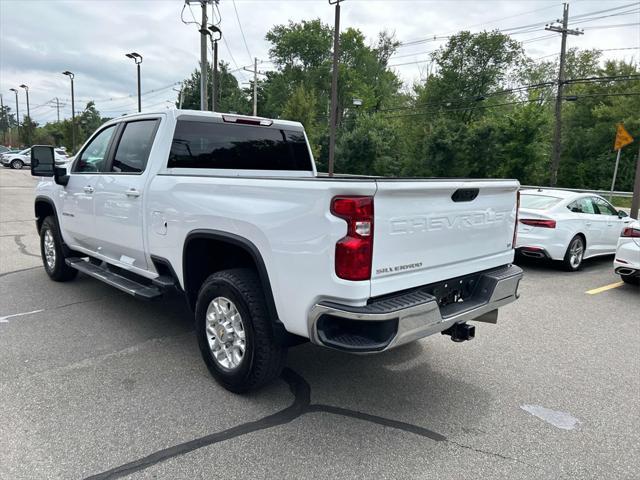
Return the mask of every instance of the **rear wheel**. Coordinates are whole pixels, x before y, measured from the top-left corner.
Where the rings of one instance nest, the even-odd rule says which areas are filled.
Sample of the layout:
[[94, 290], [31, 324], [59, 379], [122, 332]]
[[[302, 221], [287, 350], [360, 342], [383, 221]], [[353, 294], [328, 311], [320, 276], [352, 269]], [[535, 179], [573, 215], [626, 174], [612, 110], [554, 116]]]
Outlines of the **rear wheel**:
[[564, 257], [563, 263], [566, 270], [571, 271], [576, 271], [580, 269], [584, 258], [585, 244], [583, 237], [577, 234], [570, 242]]
[[14, 169], [22, 169], [24, 165], [24, 163], [22, 160], [18, 159], [15, 159], [11, 161], [11, 168]]
[[78, 271], [66, 264], [61, 239], [59, 235], [56, 221], [53, 216], [47, 216], [43, 222], [40, 231], [40, 241], [42, 261], [46, 272], [52, 280], [62, 282], [71, 280], [76, 277]]
[[286, 358], [286, 349], [275, 341], [261, 285], [255, 272], [249, 269], [232, 269], [218, 272], [208, 277], [200, 289], [196, 305], [196, 332], [202, 356], [212, 376], [223, 386], [232, 392], [241, 393], [257, 389], [274, 379], [280, 374]]

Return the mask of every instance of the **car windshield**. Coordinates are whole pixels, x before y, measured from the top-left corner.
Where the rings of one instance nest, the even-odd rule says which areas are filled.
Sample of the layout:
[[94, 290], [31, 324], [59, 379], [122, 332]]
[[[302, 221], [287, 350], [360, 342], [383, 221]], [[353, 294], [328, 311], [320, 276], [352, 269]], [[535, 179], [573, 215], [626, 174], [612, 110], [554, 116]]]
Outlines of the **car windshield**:
[[30, 152], [30, 148], [28, 148], [23, 150], [17, 153], [20, 155], [26, 155]]
[[561, 200], [560, 198], [544, 195], [525, 194], [520, 197], [520, 208], [535, 209], [542, 210], [550, 208], [555, 205]]

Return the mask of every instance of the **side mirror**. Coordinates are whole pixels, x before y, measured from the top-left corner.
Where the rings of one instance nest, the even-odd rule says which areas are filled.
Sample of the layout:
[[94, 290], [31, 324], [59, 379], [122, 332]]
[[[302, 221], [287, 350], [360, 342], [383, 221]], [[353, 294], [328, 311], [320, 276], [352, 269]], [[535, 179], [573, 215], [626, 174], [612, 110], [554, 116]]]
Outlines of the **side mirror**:
[[55, 163], [54, 148], [50, 146], [36, 145], [31, 148], [31, 172], [32, 176], [49, 177], [53, 177], [55, 174]]
[[618, 213], [618, 217], [621, 219], [628, 217], [628, 215], [625, 211], [621, 210], [619, 210]]

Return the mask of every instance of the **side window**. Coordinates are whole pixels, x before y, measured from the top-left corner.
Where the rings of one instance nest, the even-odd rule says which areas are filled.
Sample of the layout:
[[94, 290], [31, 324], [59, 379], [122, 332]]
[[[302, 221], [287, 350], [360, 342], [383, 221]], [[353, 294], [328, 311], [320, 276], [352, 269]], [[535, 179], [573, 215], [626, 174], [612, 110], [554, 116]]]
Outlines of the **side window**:
[[146, 166], [151, 148], [154, 139], [157, 120], [144, 120], [126, 123], [123, 132], [121, 136], [113, 159], [111, 171], [119, 173], [138, 173], [143, 172]]
[[108, 147], [112, 136], [115, 131], [115, 124], [103, 130], [96, 136], [92, 140], [81, 153], [78, 158], [73, 167], [72, 173], [104, 172]]
[[594, 206], [590, 198], [581, 198], [571, 203], [566, 207], [574, 213], [579, 213], [592, 214], [596, 213]]
[[582, 208], [579, 201], [577, 200], [567, 205], [567, 209], [574, 213], [584, 213], [582, 210]]
[[596, 206], [597, 212], [602, 215], [617, 215], [617, 212], [609, 203], [602, 199], [597, 197], [593, 197], [592, 201], [593, 200]]

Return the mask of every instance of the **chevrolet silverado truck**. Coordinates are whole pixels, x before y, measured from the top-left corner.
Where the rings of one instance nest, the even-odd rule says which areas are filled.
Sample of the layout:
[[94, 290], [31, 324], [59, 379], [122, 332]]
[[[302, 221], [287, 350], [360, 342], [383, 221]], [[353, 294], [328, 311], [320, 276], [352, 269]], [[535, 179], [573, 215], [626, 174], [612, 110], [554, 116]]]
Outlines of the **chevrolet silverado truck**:
[[515, 300], [523, 271], [513, 264], [519, 184], [516, 180], [412, 179], [318, 175], [302, 124], [294, 122], [187, 110], [168, 110], [163, 112], [129, 115], [105, 123], [85, 142], [68, 169], [56, 166], [52, 147], [33, 146], [31, 173], [41, 178], [36, 188], [35, 213], [45, 271], [53, 281], [69, 281], [80, 271], [134, 296], [151, 301], [175, 291], [183, 295], [195, 318], [195, 330], [204, 362], [215, 379], [230, 391], [243, 392], [258, 388], [279, 375], [289, 346], [308, 340], [317, 345], [354, 353], [378, 353], [441, 332], [457, 342], [472, 339], [476, 329], [468, 321], [496, 323], [498, 308]]

